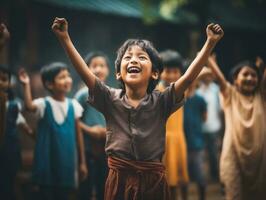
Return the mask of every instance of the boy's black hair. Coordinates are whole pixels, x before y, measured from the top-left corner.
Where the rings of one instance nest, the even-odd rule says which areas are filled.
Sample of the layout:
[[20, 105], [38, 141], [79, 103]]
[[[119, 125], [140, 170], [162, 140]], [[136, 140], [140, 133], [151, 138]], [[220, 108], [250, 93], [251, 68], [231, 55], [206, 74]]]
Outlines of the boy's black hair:
[[176, 51], [172, 50], [168, 49], [170, 50], [167, 50], [160, 52], [160, 56], [162, 60], [163, 66], [163, 68], [178, 68], [181, 72], [182, 73], [184, 72], [184, 68], [183, 59], [181, 55]]
[[40, 72], [41, 73], [41, 77], [43, 85], [47, 90], [48, 88], [46, 86], [46, 82], [54, 83], [55, 77], [63, 70], [68, 70], [68, 69], [67, 65], [61, 62], [55, 62], [43, 67]]
[[[150, 41], [141, 39], [129, 39], [124, 42], [124, 44], [118, 49], [117, 54], [117, 59], [116, 57], [115, 65], [116, 73], [118, 73], [120, 72], [121, 64], [122, 59], [125, 53], [128, 49], [130, 47], [135, 46], [135, 45], [140, 47], [141, 49], [147, 53], [152, 63], [152, 71], [158, 71], [159, 75], [162, 72], [163, 68], [161, 59], [158, 52]], [[158, 83], [159, 80], [150, 79], [147, 90], [147, 93], [151, 93], [155, 88]], [[122, 89], [125, 90], [125, 86], [123, 80], [120, 80]]]
[[89, 66], [93, 58], [98, 57], [103, 57], [105, 60], [108, 67], [110, 66], [110, 63], [108, 57], [103, 52], [99, 51], [94, 51], [96, 52], [92, 52], [86, 55], [84, 59], [87, 65]]
[[230, 79], [232, 83], [235, 81], [239, 73], [243, 67], [247, 66], [253, 69], [256, 72], [259, 82], [261, 78], [261, 75], [259, 69], [255, 64], [255, 63], [252, 62], [248, 60], [244, 60], [246, 61], [243, 61], [234, 66], [230, 73]]
[[11, 80], [11, 76], [12, 74], [10, 70], [5, 66], [0, 64], [0, 72], [1, 72], [8, 75], [9, 83]]

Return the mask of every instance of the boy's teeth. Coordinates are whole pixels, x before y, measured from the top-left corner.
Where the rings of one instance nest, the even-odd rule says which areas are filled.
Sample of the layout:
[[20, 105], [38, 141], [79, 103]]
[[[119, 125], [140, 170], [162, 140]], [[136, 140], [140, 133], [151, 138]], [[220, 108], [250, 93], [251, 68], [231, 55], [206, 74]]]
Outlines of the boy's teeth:
[[130, 67], [128, 70], [129, 73], [139, 73], [140, 71], [140, 69], [136, 67]]

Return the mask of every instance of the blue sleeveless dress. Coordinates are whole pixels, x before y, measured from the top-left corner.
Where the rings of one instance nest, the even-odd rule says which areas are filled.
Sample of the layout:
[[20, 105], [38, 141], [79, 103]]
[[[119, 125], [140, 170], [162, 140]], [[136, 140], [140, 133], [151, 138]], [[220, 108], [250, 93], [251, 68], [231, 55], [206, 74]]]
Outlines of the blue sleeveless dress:
[[1, 148], [0, 146], [1, 163], [2, 161], [4, 162], [0, 165], [4, 165], [7, 166], [8, 171], [15, 173], [18, 169], [21, 163], [21, 152], [19, 140], [16, 123], [19, 111], [18, 103], [16, 101], [12, 100], [8, 101], [8, 105], [6, 113], [5, 131], [4, 138], [3, 146]]
[[16, 175], [18, 170], [21, 165], [21, 151], [18, 134], [16, 121], [19, 113], [19, 109], [18, 104], [15, 100], [8, 101], [8, 106], [6, 112], [5, 130], [3, 143], [0, 147], [0, 196], [4, 199], [9, 199], [13, 198], [14, 192], [14, 184]]
[[40, 119], [38, 123], [37, 134], [37, 139], [35, 149], [34, 163], [33, 170], [33, 182], [39, 185], [45, 186], [68, 187], [73, 188], [77, 186], [77, 155], [76, 134], [75, 121], [74, 108], [72, 103], [70, 99], [67, 99], [68, 103], [68, 109], [66, 117], [62, 124], [58, 124], [55, 120], [53, 115], [52, 108], [48, 100], [45, 98], [45, 109], [43, 118]]

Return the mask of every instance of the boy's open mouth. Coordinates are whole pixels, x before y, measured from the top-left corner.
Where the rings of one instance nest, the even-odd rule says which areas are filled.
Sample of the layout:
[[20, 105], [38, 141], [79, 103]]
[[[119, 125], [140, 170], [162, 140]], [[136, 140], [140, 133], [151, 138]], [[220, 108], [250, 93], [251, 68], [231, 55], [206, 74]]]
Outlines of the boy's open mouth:
[[128, 73], [140, 73], [141, 72], [141, 68], [134, 66], [130, 66], [132, 67], [128, 67], [127, 70]]

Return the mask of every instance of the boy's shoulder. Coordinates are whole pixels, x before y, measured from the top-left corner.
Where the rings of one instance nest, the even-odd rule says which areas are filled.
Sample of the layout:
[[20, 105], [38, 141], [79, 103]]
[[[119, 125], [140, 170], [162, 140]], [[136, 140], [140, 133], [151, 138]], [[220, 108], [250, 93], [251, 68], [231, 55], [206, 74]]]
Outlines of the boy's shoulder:
[[116, 88], [108, 86], [107, 84], [102, 81], [101, 81], [98, 79], [97, 78], [95, 83], [96, 85], [95, 87], [98, 92], [99, 90], [107, 92], [111, 98], [112, 99], [114, 100], [122, 98], [122, 97], [124, 94], [123, 90], [120, 88]]

